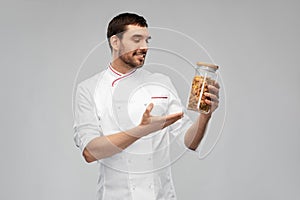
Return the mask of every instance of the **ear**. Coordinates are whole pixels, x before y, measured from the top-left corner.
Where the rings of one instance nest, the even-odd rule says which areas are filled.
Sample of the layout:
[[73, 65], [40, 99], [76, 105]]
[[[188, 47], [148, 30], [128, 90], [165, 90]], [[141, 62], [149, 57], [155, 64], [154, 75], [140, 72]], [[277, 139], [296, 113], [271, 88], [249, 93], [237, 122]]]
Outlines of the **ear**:
[[120, 39], [115, 35], [114, 35], [110, 37], [110, 43], [112, 47], [113, 50], [119, 50], [120, 43]]

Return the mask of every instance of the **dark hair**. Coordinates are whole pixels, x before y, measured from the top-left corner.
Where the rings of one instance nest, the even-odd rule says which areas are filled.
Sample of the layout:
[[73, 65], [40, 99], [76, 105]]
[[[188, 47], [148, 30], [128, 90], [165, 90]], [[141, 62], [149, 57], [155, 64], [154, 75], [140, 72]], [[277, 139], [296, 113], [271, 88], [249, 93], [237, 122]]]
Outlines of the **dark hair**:
[[143, 27], [148, 27], [146, 20], [143, 17], [133, 13], [123, 13], [121, 14], [120, 14], [115, 17], [109, 22], [107, 30], [107, 37], [109, 44], [110, 48], [112, 49], [110, 42], [110, 40], [109, 40], [111, 36], [116, 35], [121, 38], [124, 31], [126, 31], [126, 26], [129, 25], [137, 25]]

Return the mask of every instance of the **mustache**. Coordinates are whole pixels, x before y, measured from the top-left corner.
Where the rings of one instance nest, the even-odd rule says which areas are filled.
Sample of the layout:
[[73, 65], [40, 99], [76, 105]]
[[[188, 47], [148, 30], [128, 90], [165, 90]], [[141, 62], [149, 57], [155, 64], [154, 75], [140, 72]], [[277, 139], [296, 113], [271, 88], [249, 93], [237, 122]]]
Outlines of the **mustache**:
[[146, 55], [147, 54], [147, 50], [137, 50], [133, 52], [133, 55]]

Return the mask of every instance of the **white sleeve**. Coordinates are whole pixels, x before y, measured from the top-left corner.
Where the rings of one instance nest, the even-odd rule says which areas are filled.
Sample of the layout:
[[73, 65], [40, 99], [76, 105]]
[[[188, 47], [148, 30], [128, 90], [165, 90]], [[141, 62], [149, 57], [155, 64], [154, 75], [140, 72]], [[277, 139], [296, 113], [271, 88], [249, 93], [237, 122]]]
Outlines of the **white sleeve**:
[[102, 135], [102, 131], [100, 126], [98, 117], [97, 117], [95, 104], [93, 100], [93, 92], [91, 92], [90, 88], [82, 84], [79, 84], [77, 88], [77, 89], [74, 101], [74, 139], [76, 146], [80, 148], [82, 152], [83, 151], [87, 144], [93, 139]]

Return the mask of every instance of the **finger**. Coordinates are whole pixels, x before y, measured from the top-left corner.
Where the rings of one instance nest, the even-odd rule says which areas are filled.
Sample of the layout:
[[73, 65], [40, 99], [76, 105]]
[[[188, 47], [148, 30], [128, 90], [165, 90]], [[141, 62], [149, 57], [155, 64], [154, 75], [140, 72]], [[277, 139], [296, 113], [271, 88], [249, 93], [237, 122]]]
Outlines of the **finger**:
[[218, 108], [219, 104], [219, 103], [214, 102], [207, 100], [204, 101], [211, 106], [210, 111], [211, 114], [213, 112]]
[[204, 95], [210, 99], [207, 99], [215, 102], [219, 102], [219, 97], [216, 95], [211, 93], [205, 92]]
[[153, 102], [152, 104], [151, 102], [147, 107], [144, 113], [145, 114], [150, 115], [150, 113], [152, 110], [154, 106]]
[[169, 126], [174, 123], [178, 120], [182, 118], [180, 117], [176, 117], [178, 118], [173, 118], [164, 122], [163, 128], [167, 127], [168, 126]]
[[178, 112], [180, 113], [169, 114], [171, 115], [166, 115], [165, 118], [166, 121], [179, 118], [179, 119], [183, 117], [183, 112]]
[[164, 128], [170, 125], [171, 124], [172, 124], [178, 120], [182, 118], [183, 114], [183, 112], [179, 112], [181, 113], [176, 113], [164, 116], [152, 116], [151, 119], [152, 122], [151, 123], [156, 126], [157, 130]]
[[211, 106], [212, 107], [218, 107], [219, 103], [218, 101], [213, 101], [206, 99], [205, 98], [205, 103]]
[[211, 93], [217, 95], [219, 98], [219, 88], [216, 87], [212, 85], [209, 85], [208, 88], [209, 93]]
[[175, 113], [177, 114], [172, 114], [172, 116], [168, 115], [170, 116], [166, 117], [166, 120], [164, 124], [164, 128], [174, 123], [178, 120], [182, 118], [183, 117], [183, 113]]
[[220, 86], [218, 82], [216, 81], [215, 80], [213, 86], [217, 87], [216, 88], [220, 89]]

